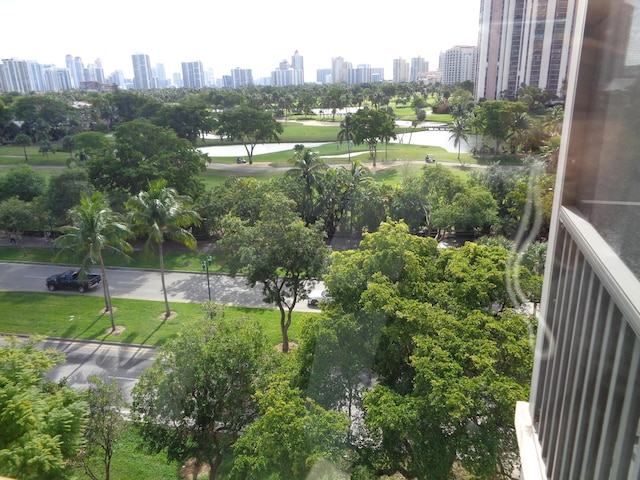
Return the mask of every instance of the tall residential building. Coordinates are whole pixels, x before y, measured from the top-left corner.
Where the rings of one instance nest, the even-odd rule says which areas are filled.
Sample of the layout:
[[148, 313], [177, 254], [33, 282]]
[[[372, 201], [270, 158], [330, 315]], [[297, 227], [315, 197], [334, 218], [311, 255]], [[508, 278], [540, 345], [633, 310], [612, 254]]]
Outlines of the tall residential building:
[[410, 78], [410, 68], [409, 64], [404, 58], [393, 59], [393, 83], [404, 83], [409, 82]]
[[158, 88], [165, 88], [169, 86], [171, 82], [167, 78], [164, 64], [160, 63], [156, 63], [152, 70], [152, 77], [157, 78], [157, 82]]
[[84, 65], [82, 61], [81, 57], [74, 57], [73, 62], [73, 68], [72, 73], [74, 76], [76, 83], [78, 89], [81, 86], [81, 82], [85, 80], [84, 75]]
[[303, 56], [299, 54], [297, 49], [291, 59], [291, 66], [295, 71], [300, 72], [298, 75], [301, 79], [300, 84], [304, 84], [304, 65]]
[[205, 75], [203, 66], [201, 61], [195, 61], [193, 62], [182, 62], [182, 75], [184, 87], [189, 88], [204, 88], [206, 84], [205, 83]]
[[149, 90], [154, 88], [154, 84], [152, 75], [152, 71], [148, 55], [141, 53], [132, 54], [132, 59], [134, 75], [134, 89], [141, 90]]
[[530, 398], [516, 407], [516, 428], [521, 455], [523, 479], [640, 479], [640, 245], [637, 240], [640, 229], [640, 172], [637, 159], [640, 123], [640, 3], [621, 0], [576, 0], [576, 5], [561, 149], [559, 159], [540, 315], [537, 322], [537, 338]]
[[348, 76], [347, 72], [348, 68], [348, 62], [345, 62], [344, 57], [333, 57], [332, 60], [332, 84], [345, 84], [348, 80]]
[[455, 46], [443, 52], [440, 56], [440, 63], [439, 68], [442, 73], [442, 83], [447, 84], [468, 81], [475, 82], [477, 65], [477, 46]]
[[0, 65], [0, 79], [1, 77], [4, 92], [11, 92], [28, 93], [34, 89], [30, 78], [28, 65], [26, 61], [15, 59], [3, 59]]
[[254, 85], [252, 73], [252, 69], [241, 69], [237, 67], [231, 71], [232, 87], [235, 88], [250, 86]]
[[297, 51], [292, 58], [292, 62], [297, 62], [298, 68], [297, 69], [285, 59], [280, 62], [276, 70], [272, 71], [271, 76], [268, 80], [268, 84], [277, 86], [300, 85], [304, 83], [304, 73], [302, 67], [302, 58]]
[[429, 63], [425, 59], [420, 56], [411, 59], [410, 70], [410, 76], [409, 80], [412, 82], [416, 82], [419, 81], [420, 77], [427, 73], [429, 70]]
[[324, 68], [326, 69], [320, 69], [316, 70], [316, 82], [320, 84], [328, 84], [332, 83], [332, 69], [328, 68]]
[[478, 69], [475, 95], [477, 99], [484, 98], [490, 100], [515, 97], [518, 87], [524, 84], [549, 90], [558, 95], [562, 93], [568, 70], [572, 36], [576, 12], [576, 0], [481, 0], [478, 50]]
[[35, 61], [27, 61], [27, 65], [29, 76], [30, 84], [32, 90], [38, 92], [42, 92], [47, 90], [44, 75], [44, 66]]
[[183, 87], [183, 82], [181, 74], [178, 72], [174, 72], [172, 76], [173, 85], [176, 87], [180, 88]]
[[124, 74], [122, 70], [116, 70], [110, 74], [107, 78], [107, 82], [117, 86], [122, 89], [126, 89], [127, 87], [126, 80]]

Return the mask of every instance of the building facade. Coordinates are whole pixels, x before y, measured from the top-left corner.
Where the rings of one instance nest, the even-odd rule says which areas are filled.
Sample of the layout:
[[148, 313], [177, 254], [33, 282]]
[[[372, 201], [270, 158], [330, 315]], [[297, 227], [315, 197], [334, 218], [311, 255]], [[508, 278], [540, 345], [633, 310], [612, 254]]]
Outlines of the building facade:
[[443, 52], [440, 56], [440, 64], [439, 68], [442, 73], [442, 84], [458, 83], [465, 81], [475, 82], [477, 65], [477, 46], [456, 46]]
[[192, 62], [182, 62], [182, 75], [183, 83], [185, 88], [204, 88], [206, 85], [205, 74], [203, 66], [201, 61], [196, 61]]
[[481, 0], [479, 37], [478, 46], [478, 68], [475, 98], [491, 100], [516, 97], [517, 89], [523, 84], [549, 90], [559, 96], [563, 95], [567, 76], [576, 11], [576, 0]]
[[29, 69], [27, 61], [16, 59], [3, 59], [0, 65], [0, 75], [4, 92], [12, 92], [27, 93], [33, 90], [33, 86], [30, 78]]
[[636, 237], [640, 231], [640, 170], [637, 165], [640, 93], [640, 3], [621, 0], [577, 0], [570, 62], [562, 144], [558, 168], [550, 235], [529, 402], [519, 403], [516, 409], [516, 427], [522, 462], [522, 479], [639, 479], [640, 475], [640, 250]]
[[393, 83], [405, 83], [409, 82], [410, 76], [410, 68], [409, 64], [404, 58], [393, 59]]
[[427, 73], [429, 70], [429, 63], [425, 59], [420, 56], [411, 59], [410, 70], [410, 81], [415, 82], [419, 81], [420, 77]]
[[231, 71], [231, 77], [232, 87], [235, 88], [250, 86], [254, 86], [254, 83], [251, 69], [244, 69], [236, 68]]
[[134, 75], [134, 81], [133, 83], [134, 89], [141, 90], [149, 90], [154, 88], [151, 66], [149, 56], [142, 53], [137, 53], [132, 55], [132, 59]]

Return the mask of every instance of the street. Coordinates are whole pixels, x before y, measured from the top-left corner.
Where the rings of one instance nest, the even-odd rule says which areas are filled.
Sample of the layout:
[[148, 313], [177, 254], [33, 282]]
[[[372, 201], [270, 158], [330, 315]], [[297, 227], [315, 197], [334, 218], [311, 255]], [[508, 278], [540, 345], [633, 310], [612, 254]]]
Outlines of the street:
[[[164, 301], [159, 271], [122, 268], [109, 268], [107, 275], [112, 297], [145, 300]], [[62, 272], [72, 267], [56, 265], [0, 262], [0, 291], [17, 291], [46, 292], [45, 280], [48, 276]], [[210, 273], [211, 300], [225, 305], [260, 308], [270, 308], [271, 306], [263, 302], [260, 285], [252, 288], [247, 285], [244, 277], [240, 276], [234, 277]], [[205, 273], [191, 273], [167, 271], [165, 277], [169, 302], [202, 303], [208, 299], [207, 280]], [[305, 300], [296, 305], [295, 311], [319, 312], [319, 308], [308, 308]], [[97, 287], [82, 295], [103, 296], [102, 287]], [[77, 291], [59, 290], [49, 293], [53, 295], [72, 294], [78, 295]], [[93, 268], [92, 273], [100, 273], [98, 269]]]
[[[135, 345], [121, 345], [104, 342], [78, 341], [63, 339], [47, 339], [42, 346], [62, 351], [66, 356], [66, 362], [54, 368], [48, 375], [51, 380], [58, 381], [65, 377], [69, 385], [79, 389], [87, 389], [89, 376], [95, 374], [103, 378], [115, 378], [127, 401], [131, 401], [130, 392], [137, 379], [151, 364], [156, 353], [155, 348]], [[0, 291], [19, 291], [42, 292], [53, 295], [103, 296], [102, 285], [82, 294], [69, 290], [47, 291], [44, 280], [49, 276], [73, 267], [56, 265], [0, 262]], [[133, 299], [163, 301], [163, 296], [159, 271], [118, 268], [108, 269], [108, 280], [112, 297]], [[262, 308], [271, 307], [262, 301], [261, 289], [248, 287], [243, 276], [233, 277], [210, 273], [211, 297], [213, 301], [227, 305]], [[187, 273], [170, 271], [164, 273], [170, 302], [200, 303], [208, 300], [207, 281], [205, 273]], [[305, 299], [296, 306], [295, 311], [320, 312], [318, 308], [308, 307]], [[92, 273], [100, 273], [95, 268]]]

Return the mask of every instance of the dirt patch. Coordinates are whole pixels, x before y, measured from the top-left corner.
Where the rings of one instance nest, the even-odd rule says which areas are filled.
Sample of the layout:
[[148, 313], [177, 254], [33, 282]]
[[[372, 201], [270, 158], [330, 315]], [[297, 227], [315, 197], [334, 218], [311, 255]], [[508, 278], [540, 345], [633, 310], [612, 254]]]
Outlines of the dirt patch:
[[[194, 458], [191, 458], [182, 466], [179, 473], [181, 478], [186, 479], [191, 479], [196, 478], [202, 475], [206, 475], [208, 477], [210, 470], [209, 465], [205, 463], [200, 466], [199, 471], [195, 473], [196, 466]], [[197, 473], [197, 476], [193, 474]]]
[[[99, 313], [101, 314], [99, 315], [104, 315], [108, 313], [108, 311], [105, 306], [105, 308], [102, 308]], [[113, 307], [112, 305], [112, 311], [115, 312], [117, 311], [117, 307]]]
[[178, 315], [177, 312], [173, 311], [171, 311], [169, 317], [166, 317], [164, 311], [163, 313], [159, 315], [158, 320], [162, 321], [175, 319], [177, 316]]
[[[298, 344], [295, 342], [290, 341], [289, 344], [289, 351], [291, 351], [293, 349], [298, 347]], [[275, 347], [277, 351], [282, 352], [283, 350], [283, 343], [280, 343], [275, 346]]]
[[123, 326], [117, 326], [116, 325], [115, 330], [111, 328], [106, 329], [104, 333], [107, 335], [119, 336], [119, 335], [125, 331], [125, 327]]

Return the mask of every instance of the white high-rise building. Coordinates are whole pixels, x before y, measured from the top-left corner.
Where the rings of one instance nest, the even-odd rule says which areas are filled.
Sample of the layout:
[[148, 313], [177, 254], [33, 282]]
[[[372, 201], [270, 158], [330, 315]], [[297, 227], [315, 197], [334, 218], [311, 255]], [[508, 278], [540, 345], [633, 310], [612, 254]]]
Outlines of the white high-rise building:
[[299, 54], [297, 49], [291, 59], [291, 67], [296, 71], [301, 73], [295, 75], [300, 78], [300, 84], [304, 84], [304, 63], [303, 56]]
[[0, 77], [2, 80], [3, 91], [8, 92], [12, 92], [27, 93], [33, 90], [33, 87], [30, 78], [27, 62], [23, 60], [13, 59], [3, 59], [0, 65]]
[[401, 57], [393, 60], [393, 83], [404, 83], [409, 82], [410, 76], [410, 67], [408, 62]]
[[442, 73], [442, 84], [457, 83], [467, 81], [475, 82], [477, 63], [477, 46], [456, 46], [443, 52], [440, 57], [440, 64], [439, 68]]
[[143, 90], [149, 90], [154, 88], [154, 85], [149, 57], [148, 55], [141, 53], [132, 54], [132, 59], [134, 74], [134, 89]]
[[201, 61], [195, 61], [193, 62], [182, 62], [182, 76], [185, 89], [186, 88], [202, 88], [206, 86], [204, 69]]
[[411, 59], [410, 70], [410, 82], [416, 82], [425, 74], [429, 71], [429, 63], [425, 59], [420, 56]]
[[232, 87], [235, 88], [250, 86], [254, 86], [254, 83], [251, 69], [241, 69], [238, 67], [231, 71]]

